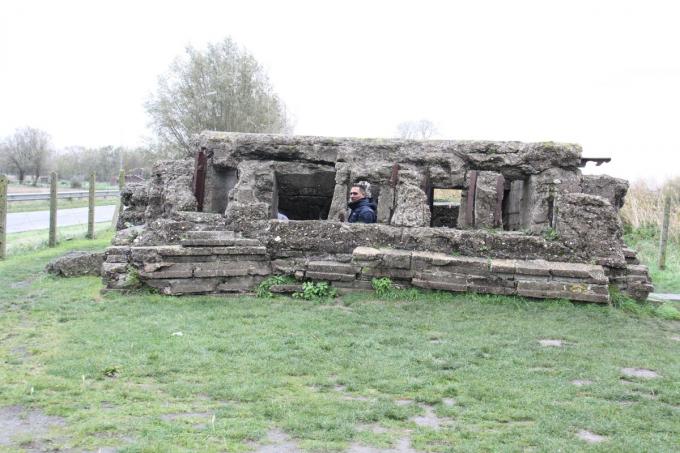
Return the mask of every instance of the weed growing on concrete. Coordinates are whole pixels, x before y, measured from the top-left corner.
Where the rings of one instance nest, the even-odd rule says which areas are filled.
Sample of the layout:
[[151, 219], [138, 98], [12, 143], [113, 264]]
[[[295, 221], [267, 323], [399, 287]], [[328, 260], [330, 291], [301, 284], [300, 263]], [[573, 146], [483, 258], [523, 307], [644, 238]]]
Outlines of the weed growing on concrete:
[[384, 277], [380, 278], [372, 278], [371, 284], [373, 288], [378, 296], [382, 297], [386, 295], [390, 292], [394, 290], [394, 286], [392, 280], [388, 277]]
[[271, 287], [275, 285], [289, 284], [295, 282], [295, 280], [292, 276], [280, 275], [275, 275], [267, 278], [260, 283], [257, 288], [256, 292], [256, 296], [261, 298], [266, 297], [272, 297], [273, 295], [270, 290]]
[[327, 282], [305, 282], [302, 287], [302, 291], [293, 294], [293, 297], [313, 301], [319, 301], [334, 298], [337, 294], [336, 289]]

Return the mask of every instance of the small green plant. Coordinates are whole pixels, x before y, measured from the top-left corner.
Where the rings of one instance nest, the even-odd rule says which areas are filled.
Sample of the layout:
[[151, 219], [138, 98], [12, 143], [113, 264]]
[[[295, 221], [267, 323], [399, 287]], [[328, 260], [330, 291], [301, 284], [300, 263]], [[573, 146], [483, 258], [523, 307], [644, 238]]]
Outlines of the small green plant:
[[551, 227], [544, 230], [542, 233], [543, 238], [548, 241], [555, 241], [559, 239], [559, 235], [555, 229]]
[[102, 375], [106, 377], [113, 378], [117, 377], [118, 373], [119, 375], [119, 370], [117, 366], [108, 366], [102, 370]]
[[308, 300], [320, 300], [334, 298], [337, 294], [337, 290], [327, 282], [305, 282], [302, 286], [302, 291], [293, 294], [293, 297]]
[[377, 295], [381, 297], [385, 296], [394, 290], [394, 285], [392, 281], [389, 277], [384, 277], [380, 278], [372, 278], [371, 284]]
[[278, 285], [294, 283], [295, 279], [291, 276], [283, 275], [275, 275], [267, 278], [260, 283], [257, 288], [256, 292], [256, 296], [261, 298], [268, 297], [274, 297], [270, 290], [271, 286]]
[[142, 284], [139, 272], [137, 268], [128, 265], [125, 281], [124, 287], [127, 289], [132, 289], [139, 288]]

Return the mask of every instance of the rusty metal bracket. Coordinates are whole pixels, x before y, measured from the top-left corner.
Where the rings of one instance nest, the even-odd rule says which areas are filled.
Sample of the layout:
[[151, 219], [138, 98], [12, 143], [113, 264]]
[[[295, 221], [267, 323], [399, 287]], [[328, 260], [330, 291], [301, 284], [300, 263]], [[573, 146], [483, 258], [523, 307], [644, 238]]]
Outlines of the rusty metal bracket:
[[611, 158], [607, 157], [608, 158], [589, 158], [585, 157], [580, 159], [579, 167], [582, 168], [586, 166], [588, 162], [595, 162], [597, 167], [599, 166], [603, 163], [607, 163], [611, 162]]
[[205, 193], [205, 183], [207, 171], [207, 162], [208, 156], [204, 148], [196, 152], [194, 173], [192, 182], [194, 195], [197, 201], [197, 211], [202, 212], [203, 210]]
[[398, 174], [399, 168], [400, 168], [398, 163], [394, 163], [392, 167], [390, 180], [389, 181], [389, 185], [393, 188], [395, 188], [398, 182], [399, 178]]

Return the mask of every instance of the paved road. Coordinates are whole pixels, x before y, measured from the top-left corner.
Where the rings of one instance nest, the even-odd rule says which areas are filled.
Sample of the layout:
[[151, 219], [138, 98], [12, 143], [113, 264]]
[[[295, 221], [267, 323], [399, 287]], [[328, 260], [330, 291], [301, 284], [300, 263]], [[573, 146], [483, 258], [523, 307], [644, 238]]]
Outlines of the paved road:
[[[32, 211], [34, 212], [14, 213], [7, 214], [7, 233], [12, 233], [25, 231], [49, 229], [49, 211]], [[88, 214], [88, 207], [78, 208], [58, 210], [57, 217], [57, 223], [58, 227], [62, 227], [83, 224], [87, 224]], [[104, 222], [112, 220], [115, 209], [115, 205], [107, 205], [95, 207], [95, 223]]]

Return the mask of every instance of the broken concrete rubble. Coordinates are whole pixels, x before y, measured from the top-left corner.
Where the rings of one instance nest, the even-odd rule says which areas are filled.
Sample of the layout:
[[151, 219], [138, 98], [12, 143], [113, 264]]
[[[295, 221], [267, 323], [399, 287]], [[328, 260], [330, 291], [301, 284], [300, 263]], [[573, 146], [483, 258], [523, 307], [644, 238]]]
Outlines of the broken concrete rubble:
[[102, 265], [104, 261], [104, 253], [100, 252], [94, 252], [74, 251], [68, 253], [49, 262], [46, 266], [45, 270], [49, 273], [58, 276], [69, 277], [89, 275], [98, 276], [102, 274]]
[[[618, 215], [628, 183], [605, 176], [580, 175], [581, 148], [575, 144], [472, 141], [361, 139], [205, 132], [195, 138], [194, 148], [208, 157], [205, 172], [196, 172], [194, 160], [160, 162], [154, 167], [153, 178], [147, 185], [128, 186], [123, 193], [123, 222], [106, 257], [105, 283], [114, 290], [129, 273], [166, 294], [251, 291], [268, 274], [284, 274], [312, 280], [326, 280], [339, 287], [365, 287], [373, 277], [387, 276], [403, 284], [436, 289], [565, 298], [597, 302], [608, 302], [607, 285], [612, 284], [641, 300], [652, 289], [648, 275], [635, 270], [635, 256], [623, 246]], [[370, 181], [378, 212], [378, 224], [351, 224], [344, 222], [349, 188], [358, 180]], [[433, 201], [435, 189], [460, 189], [461, 203], [439, 207]], [[281, 212], [291, 220], [276, 220]]]

